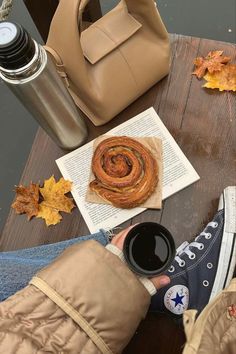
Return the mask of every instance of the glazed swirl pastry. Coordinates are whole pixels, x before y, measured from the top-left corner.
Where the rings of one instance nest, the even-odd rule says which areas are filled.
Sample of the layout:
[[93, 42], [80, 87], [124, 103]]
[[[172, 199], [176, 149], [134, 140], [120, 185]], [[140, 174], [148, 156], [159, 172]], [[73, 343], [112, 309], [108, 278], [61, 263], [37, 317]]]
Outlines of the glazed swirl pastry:
[[119, 137], [111, 137], [102, 141], [97, 147], [94, 153], [92, 161], [92, 170], [96, 179], [92, 181], [89, 186], [94, 191], [102, 198], [117, 207], [122, 208], [132, 208], [138, 206], [148, 199], [155, 189], [158, 181], [158, 166], [150, 151], [143, 145], [137, 141], [131, 138], [124, 136]]

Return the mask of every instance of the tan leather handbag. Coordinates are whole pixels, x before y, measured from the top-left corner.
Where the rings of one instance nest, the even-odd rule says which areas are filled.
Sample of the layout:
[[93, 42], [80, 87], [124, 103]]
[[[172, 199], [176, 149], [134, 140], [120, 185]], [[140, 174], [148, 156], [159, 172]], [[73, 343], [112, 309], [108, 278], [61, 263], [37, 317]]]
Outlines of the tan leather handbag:
[[168, 35], [155, 4], [153, 0], [123, 0], [112, 10], [85, 30], [81, 31], [82, 23], [82, 14], [88, 0], [60, 0], [58, 7], [52, 20], [46, 46], [56, 60], [59, 72], [64, 79], [69, 90], [75, 102], [79, 107], [91, 120], [96, 125], [101, 125], [107, 122], [140, 96], [158, 81], [168, 74], [169, 68], [170, 45]]

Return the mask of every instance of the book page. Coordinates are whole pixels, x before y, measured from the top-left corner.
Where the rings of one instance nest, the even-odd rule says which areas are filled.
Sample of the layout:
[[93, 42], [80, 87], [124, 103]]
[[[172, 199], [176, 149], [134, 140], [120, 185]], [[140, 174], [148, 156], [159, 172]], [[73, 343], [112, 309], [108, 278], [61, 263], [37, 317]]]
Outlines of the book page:
[[[145, 137], [150, 137], [154, 136], [162, 139], [163, 149], [163, 200], [191, 184], [195, 182], [200, 178], [167, 129], [153, 108], [150, 108], [106, 133], [110, 135]], [[93, 140], [83, 146], [56, 160], [56, 162], [64, 178], [73, 181], [72, 195], [89, 229], [92, 233], [101, 228], [108, 229], [115, 227], [145, 210], [144, 208], [122, 209], [116, 208], [110, 205], [89, 203], [85, 201], [85, 196], [88, 185], [93, 151]]]

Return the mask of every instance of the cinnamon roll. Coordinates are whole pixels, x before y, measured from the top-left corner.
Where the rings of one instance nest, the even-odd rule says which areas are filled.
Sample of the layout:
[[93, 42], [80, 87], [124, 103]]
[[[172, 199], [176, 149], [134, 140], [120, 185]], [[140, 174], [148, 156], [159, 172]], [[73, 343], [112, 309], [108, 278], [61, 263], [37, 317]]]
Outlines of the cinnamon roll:
[[132, 208], [140, 205], [146, 201], [154, 191], [158, 182], [158, 165], [150, 150], [136, 140], [125, 136], [119, 137], [111, 137], [104, 140], [97, 146], [92, 159], [92, 169], [95, 179], [88, 186], [102, 198], [116, 207], [123, 208]]

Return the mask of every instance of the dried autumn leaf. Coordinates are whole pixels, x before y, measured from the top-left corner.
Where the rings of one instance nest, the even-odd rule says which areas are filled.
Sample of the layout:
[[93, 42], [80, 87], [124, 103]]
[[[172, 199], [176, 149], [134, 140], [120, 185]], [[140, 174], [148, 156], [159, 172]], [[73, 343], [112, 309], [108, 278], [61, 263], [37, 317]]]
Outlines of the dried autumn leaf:
[[37, 217], [40, 218], [40, 217], [46, 220], [45, 221], [47, 226], [51, 225], [55, 225], [61, 221], [62, 217], [58, 211], [58, 210], [52, 208], [45, 205], [43, 201], [39, 206], [39, 211]]
[[45, 180], [44, 187], [40, 188], [40, 192], [45, 200], [39, 205], [39, 212], [37, 216], [45, 219], [47, 226], [52, 225], [59, 223], [62, 217], [58, 212], [62, 211], [69, 213], [75, 206], [73, 202], [73, 199], [63, 195], [71, 191], [72, 182], [63, 179], [62, 177], [57, 183], [53, 175], [47, 180]]
[[207, 73], [204, 77], [204, 78], [207, 82], [205, 83], [203, 87], [214, 89], [219, 89], [219, 91], [223, 91], [225, 90], [232, 91], [236, 91], [236, 65], [234, 64], [230, 64], [225, 66], [224, 67], [220, 72], [211, 73], [213, 74]]
[[205, 58], [201, 57], [197, 57], [194, 61], [195, 66], [196, 64], [196, 68], [193, 74], [196, 75], [198, 79], [202, 78], [205, 74], [207, 69], [208, 70], [210, 74], [211, 73], [217, 72], [222, 70], [222, 69], [231, 59], [232, 58], [226, 56], [222, 56], [223, 52], [224, 51], [210, 51], [206, 57]]
[[12, 208], [14, 208], [17, 214], [27, 213], [28, 218], [29, 221], [32, 217], [37, 215], [39, 210], [39, 206], [38, 202], [39, 198], [39, 185], [37, 184], [33, 184], [32, 181], [28, 187], [26, 187], [22, 185], [18, 186], [15, 188], [16, 194], [16, 198], [13, 204], [12, 203]]

